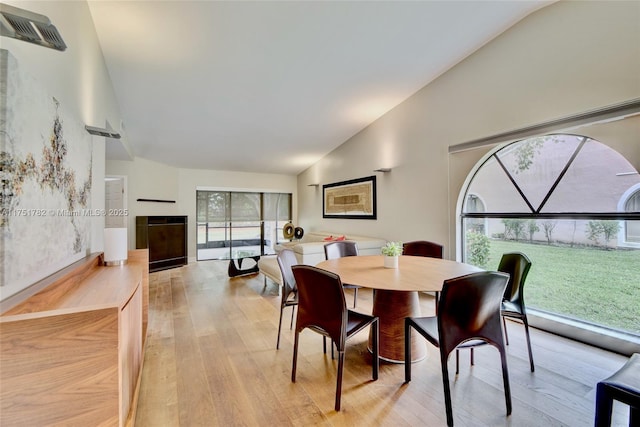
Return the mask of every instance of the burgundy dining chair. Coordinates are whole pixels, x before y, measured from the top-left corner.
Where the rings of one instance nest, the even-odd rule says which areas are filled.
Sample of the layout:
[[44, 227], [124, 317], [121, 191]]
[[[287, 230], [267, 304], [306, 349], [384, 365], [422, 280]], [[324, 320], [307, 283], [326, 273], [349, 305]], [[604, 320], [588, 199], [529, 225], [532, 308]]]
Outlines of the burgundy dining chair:
[[[403, 255], [418, 256], [443, 259], [443, 252], [444, 250], [443, 245], [433, 242], [424, 240], [417, 240], [404, 243], [403, 248]], [[436, 314], [437, 312], [437, 306], [440, 292], [436, 291], [435, 296]]]
[[[358, 256], [359, 254], [357, 244], [356, 242], [344, 240], [345, 241], [336, 241], [328, 243], [324, 245], [325, 259], [327, 260], [350, 256]], [[353, 307], [356, 308], [357, 300], [357, 295], [359, 286], [350, 284], [343, 284], [343, 287], [347, 289], [353, 289], [354, 295], [354, 300]]]
[[503, 321], [506, 344], [509, 345], [506, 322], [505, 318], [519, 319], [524, 325], [526, 338], [531, 372], [535, 371], [528, 322], [524, 297], [524, 285], [529, 271], [532, 265], [531, 261], [525, 254], [518, 252], [505, 253], [502, 257], [497, 270], [503, 272], [510, 274], [510, 278], [505, 291], [501, 309], [501, 313]]
[[448, 359], [451, 352], [460, 348], [485, 344], [490, 344], [498, 349], [501, 361], [507, 415], [511, 415], [512, 407], [505, 346], [502, 328], [500, 309], [503, 296], [509, 276], [500, 272], [478, 272], [444, 281], [437, 316], [427, 317], [406, 317], [405, 322], [405, 382], [411, 382], [411, 330], [415, 330], [432, 344], [439, 348], [445, 401], [447, 425], [453, 427], [453, 418], [448, 367]]
[[378, 350], [379, 324], [378, 317], [356, 312], [347, 309], [343, 287], [339, 276], [323, 269], [304, 265], [295, 265], [292, 269], [298, 288], [298, 308], [296, 325], [291, 379], [295, 384], [300, 333], [306, 328], [331, 339], [335, 344], [338, 354], [338, 366], [335, 401], [335, 410], [339, 411], [341, 407], [342, 382], [344, 366], [346, 341], [367, 327], [371, 325], [372, 345], [372, 380], [378, 380], [379, 364]]
[[295, 307], [298, 305], [297, 285], [291, 268], [298, 263], [294, 252], [289, 249], [284, 249], [277, 255], [277, 261], [281, 272], [282, 282], [280, 312], [278, 332], [276, 349], [279, 349], [283, 312], [286, 307], [292, 307], [291, 320], [290, 328], [292, 328], [295, 311]]

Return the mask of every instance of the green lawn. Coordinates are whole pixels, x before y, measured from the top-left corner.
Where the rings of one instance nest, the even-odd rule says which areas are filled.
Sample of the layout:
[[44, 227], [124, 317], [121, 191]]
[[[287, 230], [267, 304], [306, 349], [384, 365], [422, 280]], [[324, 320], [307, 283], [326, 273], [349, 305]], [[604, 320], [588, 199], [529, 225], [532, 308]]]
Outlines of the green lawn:
[[495, 270], [503, 253], [513, 251], [522, 251], [533, 261], [525, 286], [525, 301], [528, 307], [541, 309], [636, 334], [640, 334], [640, 250], [606, 250], [586, 248], [573, 248], [497, 240], [491, 240], [488, 269]]

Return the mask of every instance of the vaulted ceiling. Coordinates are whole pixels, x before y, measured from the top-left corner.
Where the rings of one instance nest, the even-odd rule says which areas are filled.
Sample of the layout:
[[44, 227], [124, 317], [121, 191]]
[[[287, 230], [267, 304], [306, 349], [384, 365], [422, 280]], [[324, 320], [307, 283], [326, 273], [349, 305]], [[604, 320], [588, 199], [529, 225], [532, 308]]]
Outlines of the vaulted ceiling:
[[[533, 11], [548, 5], [547, 1], [123, 1], [89, 1], [90, 10], [123, 117], [123, 134], [137, 156], [178, 167], [288, 174], [298, 174], [424, 86]], [[113, 150], [107, 157], [119, 158], [118, 150]]]

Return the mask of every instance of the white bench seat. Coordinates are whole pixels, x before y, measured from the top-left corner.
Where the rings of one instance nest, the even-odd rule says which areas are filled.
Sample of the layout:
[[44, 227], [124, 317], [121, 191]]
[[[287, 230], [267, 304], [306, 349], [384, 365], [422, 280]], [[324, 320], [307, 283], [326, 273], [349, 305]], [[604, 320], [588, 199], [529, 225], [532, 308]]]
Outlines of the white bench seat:
[[280, 286], [282, 285], [282, 278], [280, 269], [277, 260], [276, 256], [268, 256], [264, 257], [261, 257], [258, 263], [258, 267], [260, 272], [265, 276], [265, 281], [267, 277], [268, 278]]

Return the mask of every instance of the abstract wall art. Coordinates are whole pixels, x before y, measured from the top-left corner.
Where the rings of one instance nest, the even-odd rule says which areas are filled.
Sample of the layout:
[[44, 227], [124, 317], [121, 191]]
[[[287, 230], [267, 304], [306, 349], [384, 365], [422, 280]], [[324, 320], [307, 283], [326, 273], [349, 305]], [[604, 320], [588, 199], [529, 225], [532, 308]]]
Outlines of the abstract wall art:
[[90, 245], [92, 211], [90, 204], [92, 152], [91, 138], [80, 121], [23, 69], [8, 51], [0, 49], [0, 179], [2, 187], [0, 195], [0, 255], [2, 262], [0, 277], [0, 301], [85, 256]]

